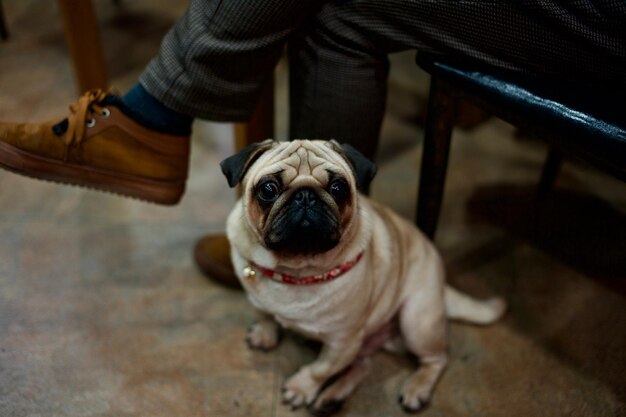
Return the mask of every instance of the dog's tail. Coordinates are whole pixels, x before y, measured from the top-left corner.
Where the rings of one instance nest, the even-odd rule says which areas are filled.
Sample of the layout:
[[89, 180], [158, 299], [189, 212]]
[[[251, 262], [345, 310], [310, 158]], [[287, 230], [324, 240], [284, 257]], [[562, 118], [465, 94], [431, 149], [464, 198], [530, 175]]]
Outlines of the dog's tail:
[[497, 297], [485, 300], [479, 300], [471, 297], [449, 286], [445, 287], [445, 305], [448, 318], [455, 320], [459, 320], [475, 324], [484, 325], [490, 324], [502, 317], [506, 310], [506, 302], [501, 298]]

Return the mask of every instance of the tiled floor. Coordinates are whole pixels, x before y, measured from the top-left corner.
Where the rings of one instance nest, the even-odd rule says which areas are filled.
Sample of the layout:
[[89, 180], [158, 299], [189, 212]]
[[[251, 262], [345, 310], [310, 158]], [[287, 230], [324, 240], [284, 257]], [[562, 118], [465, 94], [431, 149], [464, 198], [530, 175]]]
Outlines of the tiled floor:
[[[219, 173], [218, 162], [231, 152], [230, 126], [198, 124], [194, 138], [191, 174], [187, 195], [178, 207], [164, 208], [80, 189], [39, 182], [0, 171], [0, 416], [304, 416], [306, 411], [293, 412], [279, 403], [281, 381], [316, 354], [314, 348], [290, 334], [275, 352], [251, 352], [242, 340], [253, 313], [242, 292], [221, 288], [199, 274], [191, 260], [191, 246], [203, 233], [221, 231], [235, 197]], [[567, 164], [553, 196], [539, 202], [531, 195], [545, 151], [542, 143], [515, 139], [511, 127], [495, 119], [470, 132], [456, 131], [443, 211], [436, 243], [444, 255], [451, 282], [477, 295], [501, 294], [510, 302], [510, 312], [501, 323], [484, 329], [457, 324], [450, 325], [451, 361], [424, 416], [626, 416], [626, 186], [581, 165]], [[54, 2], [3, 0], [13, 38], [0, 45], [0, 120], [32, 120], [61, 116], [76, 95]], [[380, 172], [374, 184], [373, 197], [389, 204], [408, 217], [413, 216], [422, 131], [412, 123], [426, 85], [413, 68], [411, 55], [395, 56], [389, 107], [379, 156]], [[104, 45], [114, 84], [124, 91], [132, 83], [185, 2], [127, 1], [119, 11], [108, 2], [96, 2], [103, 27]], [[373, 371], [339, 416], [382, 417], [404, 415], [395, 401], [401, 384], [413, 366], [410, 360], [381, 353], [375, 357]], [[284, 120], [281, 116], [278, 135], [284, 137]]]

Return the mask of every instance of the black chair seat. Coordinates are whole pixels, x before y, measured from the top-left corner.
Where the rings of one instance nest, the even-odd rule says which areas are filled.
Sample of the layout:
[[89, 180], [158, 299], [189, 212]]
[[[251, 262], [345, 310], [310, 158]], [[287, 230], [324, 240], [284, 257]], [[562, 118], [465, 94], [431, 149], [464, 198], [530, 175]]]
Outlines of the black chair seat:
[[606, 89], [585, 87], [566, 82], [556, 82], [524, 76], [515, 73], [493, 69], [487, 70], [461, 67], [439, 61], [430, 56], [418, 55], [417, 64], [433, 76], [443, 80], [453, 86], [455, 95], [473, 102], [493, 114], [519, 127], [529, 130], [567, 152], [576, 155], [626, 182], [626, 96], [623, 91], [611, 91]]

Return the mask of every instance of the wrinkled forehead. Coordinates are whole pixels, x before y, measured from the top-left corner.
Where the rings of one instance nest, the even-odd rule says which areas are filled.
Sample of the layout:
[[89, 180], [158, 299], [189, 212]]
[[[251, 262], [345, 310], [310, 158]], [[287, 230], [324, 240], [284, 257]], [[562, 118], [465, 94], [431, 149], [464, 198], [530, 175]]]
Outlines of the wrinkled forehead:
[[294, 180], [312, 182], [316, 182], [323, 186], [327, 183], [330, 176], [348, 172], [350, 167], [343, 157], [336, 152], [327, 141], [312, 141], [296, 140], [291, 142], [285, 142], [265, 153], [259, 161], [262, 167], [254, 176], [256, 181], [265, 176], [279, 174], [285, 186], [291, 184]]

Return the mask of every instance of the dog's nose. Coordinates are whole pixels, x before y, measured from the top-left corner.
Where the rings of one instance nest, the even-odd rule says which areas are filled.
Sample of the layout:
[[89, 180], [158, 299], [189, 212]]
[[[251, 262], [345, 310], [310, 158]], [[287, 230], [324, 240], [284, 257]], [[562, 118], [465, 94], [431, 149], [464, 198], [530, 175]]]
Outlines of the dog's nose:
[[315, 193], [309, 189], [305, 188], [297, 191], [294, 196], [294, 202], [304, 207], [309, 207], [315, 205], [317, 199]]

